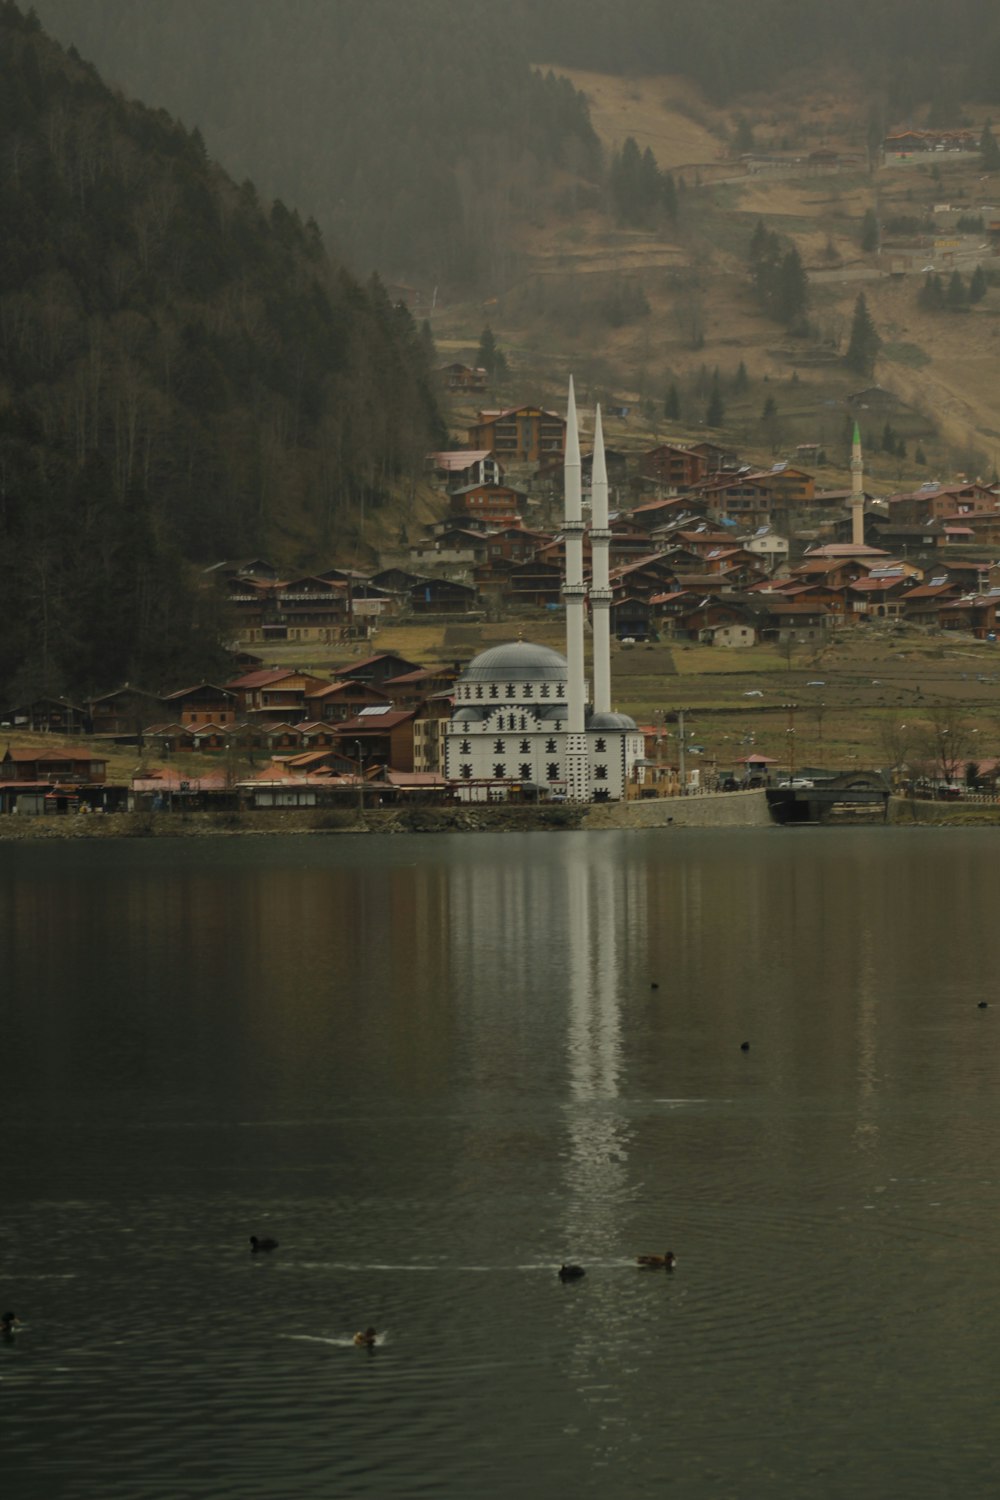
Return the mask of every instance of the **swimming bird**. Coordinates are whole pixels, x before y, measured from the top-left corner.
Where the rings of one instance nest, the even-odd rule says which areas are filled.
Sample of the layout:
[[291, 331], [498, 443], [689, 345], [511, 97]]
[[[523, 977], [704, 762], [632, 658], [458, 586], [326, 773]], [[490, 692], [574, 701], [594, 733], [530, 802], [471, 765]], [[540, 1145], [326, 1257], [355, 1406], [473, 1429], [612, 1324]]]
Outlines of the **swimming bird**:
[[980, 1000], [978, 1003], [977, 1008], [983, 1009], [988, 1008], [988, 1002], [984, 1000]]
[[374, 1328], [369, 1326], [366, 1330], [357, 1332], [354, 1336], [353, 1343], [357, 1346], [361, 1346], [370, 1347], [375, 1345], [377, 1336]]
[[645, 1268], [662, 1268], [671, 1272], [676, 1261], [676, 1257], [673, 1251], [669, 1250], [662, 1255], [654, 1254], [641, 1255], [636, 1258], [636, 1263]]
[[651, 990], [658, 990], [659, 986], [658, 982], [653, 981], [650, 986]]
[[4, 1336], [8, 1337], [12, 1335], [14, 1329], [20, 1322], [15, 1313], [11, 1312], [5, 1312], [0, 1319], [0, 1332]]
[[585, 1276], [586, 1272], [584, 1268], [575, 1264], [567, 1264], [563, 1263], [558, 1270], [558, 1277], [564, 1282], [579, 1279]]
[[251, 1249], [251, 1253], [264, 1252], [271, 1252], [279, 1247], [279, 1242], [272, 1238], [264, 1238], [260, 1239], [255, 1235], [251, 1235], [249, 1238]]
[[750, 1045], [748, 1041], [741, 1042], [741, 1051], [745, 1053], [749, 1052], [750, 1048]]

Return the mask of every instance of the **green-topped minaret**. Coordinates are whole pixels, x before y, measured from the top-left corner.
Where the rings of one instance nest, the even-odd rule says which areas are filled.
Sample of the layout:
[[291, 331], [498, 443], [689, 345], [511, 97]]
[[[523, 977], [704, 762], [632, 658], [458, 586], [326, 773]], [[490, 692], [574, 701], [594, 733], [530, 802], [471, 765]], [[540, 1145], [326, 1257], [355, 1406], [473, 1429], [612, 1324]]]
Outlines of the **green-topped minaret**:
[[861, 437], [858, 424], [855, 419], [853, 434], [851, 460], [850, 466], [852, 479], [850, 504], [852, 524], [851, 544], [860, 545], [864, 544], [864, 482]]

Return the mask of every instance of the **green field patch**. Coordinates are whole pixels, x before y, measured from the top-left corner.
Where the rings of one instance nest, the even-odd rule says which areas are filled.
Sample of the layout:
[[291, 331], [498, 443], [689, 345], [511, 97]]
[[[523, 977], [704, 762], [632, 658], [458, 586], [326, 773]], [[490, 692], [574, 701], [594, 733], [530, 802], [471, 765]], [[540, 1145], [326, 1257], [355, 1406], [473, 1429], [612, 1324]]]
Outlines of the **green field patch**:
[[910, 342], [903, 341], [884, 343], [881, 348], [881, 354], [889, 361], [915, 368], [921, 368], [931, 363], [931, 356], [920, 346]]

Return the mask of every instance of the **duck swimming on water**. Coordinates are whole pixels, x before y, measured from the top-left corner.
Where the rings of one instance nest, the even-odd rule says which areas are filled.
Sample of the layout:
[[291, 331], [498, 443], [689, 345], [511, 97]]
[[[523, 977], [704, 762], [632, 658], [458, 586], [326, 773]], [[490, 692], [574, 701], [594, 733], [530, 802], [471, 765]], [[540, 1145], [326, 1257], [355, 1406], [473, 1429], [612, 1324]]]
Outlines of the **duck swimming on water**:
[[673, 1251], [669, 1250], [662, 1255], [654, 1254], [641, 1255], [636, 1258], [636, 1262], [639, 1266], [652, 1269], [661, 1268], [671, 1272], [676, 1262], [676, 1257]]
[[271, 1252], [279, 1247], [278, 1241], [272, 1238], [259, 1238], [255, 1235], [251, 1235], [249, 1238], [251, 1249], [251, 1253], [266, 1252]]
[[557, 1274], [563, 1282], [579, 1279], [585, 1276], [586, 1272], [584, 1268], [575, 1264], [567, 1264], [563, 1263], [560, 1267]]
[[15, 1327], [19, 1326], [20, 1321], [14, 1312], [5, 1312], [0, 1319], [0, 1334], [6, 1338], [10, 1338], [13, 1334]]
[[354, 1336], [353, 1342], [356, 1346], [371, 1347], [375, 1345], [377, 1336], [375, 1328], [369, 1326], [366, 1330], [357, 1332]]

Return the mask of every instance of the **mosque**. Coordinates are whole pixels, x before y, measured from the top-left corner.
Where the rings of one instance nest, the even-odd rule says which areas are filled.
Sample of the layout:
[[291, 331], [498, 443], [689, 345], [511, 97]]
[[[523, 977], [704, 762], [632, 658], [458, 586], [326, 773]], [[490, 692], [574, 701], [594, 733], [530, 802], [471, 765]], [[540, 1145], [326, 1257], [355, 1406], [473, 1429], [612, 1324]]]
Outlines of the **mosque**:
[[491, 648], [475, 656], [458, 679], [454, 689], [455, 705], [444, 739], [444, 774], [459, 796], [469, 800], [503, 799], [511, 786], [535, 785], [548, 797], [583, 802], [624, 799], [636, 764], [644, 755], [644, 738], [631, 717], [611, 711], [610, 620], [608, 486], [600, 408], [596, 411], [591, 494], [591, 581], [589, 592], [593, 645], [594, 692], [590, 708], [584, 672], [584, 616], [588, 591], [584, 583], [581, 461], [574, 391], [571, 378], [568, 403], [564, 487], [566, 658], [546, 646], [519, 641]]

